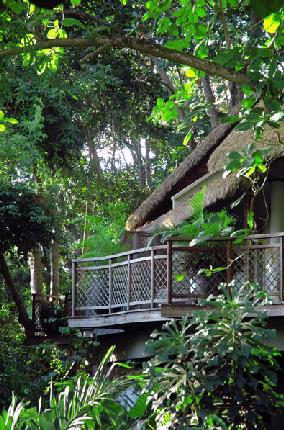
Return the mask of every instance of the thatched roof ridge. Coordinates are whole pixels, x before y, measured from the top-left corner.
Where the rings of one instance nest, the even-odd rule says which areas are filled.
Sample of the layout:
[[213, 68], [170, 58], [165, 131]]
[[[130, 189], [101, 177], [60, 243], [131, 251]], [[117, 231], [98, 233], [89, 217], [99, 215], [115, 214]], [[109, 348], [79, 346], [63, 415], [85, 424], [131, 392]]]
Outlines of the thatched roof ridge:
[[[212, 179], [209, 183], [206, 189], [205, 200], [205, 207], [209, 207], [220, 201], [230, 198], [235, 198], [238, 193], [241, 193], [250, 187], [249, 181], [242, 177], [239, 177], [235, 174], [231, 174], [224, 179], [223, 176], [223, 170], [226, 163], [228, 152], [236, 150], [238, 152], [246, 148], [248, 144], [253, 143], [255, 149], [258, 149], [270, 146], [271, 150], [267, 156], [268, 159], [273, 160], [279, 158], [284, 157], [284, 122], [282, 122], [279, 129], [275, 129], [269, 126], [265, 127], [263, 135], [261, 139], [257, 141], [254, 140], [252, 131], [248, 130], [244, 132], [240, 132], [234, 131], [228, 135], [218, 147], [214, 151], [211, 155], [208, 162], [208, 169]], [[191, 214], [189, 205], [187, 200], [165, 214], [152, 221], [137, 230], [146, 233], [151, 233], [162, 227], [170, 227], [178, 225], [189, 218]]]
[[[205, 138], [203, 142], [198, 145], [192, 152], [163, 182], [158, 189], [153, 192], [128, 219], [126, 224], [126, 228], [128, 231], [132, 231], [143, 225], [146, 222], [156, 218], [160, 208], [164, 205], [166, 200], [170, 201], [171, 197], [190, 183], [198, 179], [198, 176], [194, 175], [194, 169], [203, 162], [207, 163], [209, 156], [214, 150], [229, 134], [235, 125], [229, 124], [220, 124]], [[188, 183], [184, 184], [187, 179]]]
[[[217, 202], [226, 198], [235, 196], [236, 193], [240, 193], [249, 187], [249, 183], [243, 178], [238, 178], [234, 175], [230, 175], [224, 180], [222, 176], [223, 171], [220, 171], [220, 175], [213, 180], [208, 186], [205, 193], [205, 207], [208, 208]], [[176, 226], [187, 220], [191, 215], [191, 209], [188, 203], [188, 200], [181, 203], [175, 208], [164, 214], [153, 221], [137, 229], [138, 232], [149, 233], [149, 234], [155, 232], [158, 228], [165, 227], [167, 228]]]

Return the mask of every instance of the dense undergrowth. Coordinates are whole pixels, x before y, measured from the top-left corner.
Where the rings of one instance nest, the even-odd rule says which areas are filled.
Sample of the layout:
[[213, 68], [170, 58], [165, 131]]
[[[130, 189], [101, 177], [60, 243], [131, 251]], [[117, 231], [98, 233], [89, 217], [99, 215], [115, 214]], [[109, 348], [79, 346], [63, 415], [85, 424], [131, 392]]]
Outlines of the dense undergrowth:
[[[211, 310], [198, 310], [191, 319], [168, 322], [160, 332], [154, 332], [147, 346], [153, 358], [144, 363], [140, 371], [127, 364], [111, 364], [113, 348], [110, 349], [92, 377], [87, 373], [86, 358], [92, 363], [96, 355], [96, 342], [86, 345], [85, 341], [79, 338], [66, 348], [48, 344], [33, 346], [24, 345], [21, 335], [15, 336], [16, 327], [12, 328], [7, 325], [4, 337], [2, 329], [0, 364], [2, 414], [0, 418], [0, 430], [25, 429], [59, 430], [100, 429], [108, 430], [143, 429], [148, 430], [185, 429], [270, 429], [273, 417], [280, 413], [284, 405], [284, 396], [277, 391], [278, 358], [281, 354], [270, 345], [275, 333], [267, 327], [267, 319], [259, 307], [267, 302], [267, 295], [256, 285], [232, 286], [232, 294], [224, 286], [220, 286], [219, 296], [210, 296], [205, 303]], [[117, 377], [118, 372], [113, 370], [118, 366], [122, 366], [122, 376]], [[9, 338], [14, 338], [14, 344], [8, 342]]]

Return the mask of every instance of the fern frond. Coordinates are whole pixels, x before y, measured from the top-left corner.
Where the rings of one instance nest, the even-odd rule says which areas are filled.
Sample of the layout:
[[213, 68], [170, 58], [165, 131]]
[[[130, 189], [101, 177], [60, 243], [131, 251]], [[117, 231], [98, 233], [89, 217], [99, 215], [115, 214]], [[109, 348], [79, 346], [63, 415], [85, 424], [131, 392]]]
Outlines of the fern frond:
[[193, 221], [202, 221], [204, 217], [204, 209], [205, 199], [206, 187], [204, 186], [201, 190], [194, 194], [188, 201], [189, 206], [191, 210], [191, 217]]

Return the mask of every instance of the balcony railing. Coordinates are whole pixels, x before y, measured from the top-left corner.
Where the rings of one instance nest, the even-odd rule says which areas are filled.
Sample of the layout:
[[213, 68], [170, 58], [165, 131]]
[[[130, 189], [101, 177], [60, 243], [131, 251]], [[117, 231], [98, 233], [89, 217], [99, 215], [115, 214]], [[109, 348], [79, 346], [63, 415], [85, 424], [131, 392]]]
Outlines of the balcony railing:
[[[229, 284], [234, 279], [236, 283], [242, 284], [247, 281], [258, 283], [264, 289], [268, 291], [273, 303], [281, 303], [283, 298], [283, 247], [284, 233], [256, 235], [249, 236], [242, 245], [236, 245], [232, 239], [215, 239], [202, 246], [190, 247], [187, 239], [181, 238], [168, 241], [166, 245], [144, 248], [105, 257], [78, 259], [72, 260], [72, 318], [89, 317], [141, 309], [154, 309], [163, 304], [169, 304], [180, 302], [195, 304], [199, 299], [217, 291], [218, 286], [221, 282]], [[210, 269], [223, 268], [218, 271], [211, 270], [211, 276], [207, 276]]]

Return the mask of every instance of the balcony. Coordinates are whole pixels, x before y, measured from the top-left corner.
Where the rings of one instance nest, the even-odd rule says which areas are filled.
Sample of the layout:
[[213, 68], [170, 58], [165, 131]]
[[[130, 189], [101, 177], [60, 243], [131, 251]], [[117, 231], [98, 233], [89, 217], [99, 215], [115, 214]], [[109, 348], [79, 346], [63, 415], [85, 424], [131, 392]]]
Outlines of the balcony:
[[[273, 306], [269, 306], [269, 314], [277, 316], [284, 312], [282, 305], [283, 295], [283, 243], [284, 233], [251, 235], [240, 245], [236, 245], [232, 239], [217, 238], [204, 245], [193, 247], [188, 246], [188, 239], [182, 238], [171, 240], [165, 245], [144, 248], [105, 257], [78, 259], [72, 260], [72, 313], [68, 326], [81, 328], [120, 327], [129, 324], [145, 324], [164, 320], [170, 317], [177, 317], [185, 313], [189, 313], [200, 304], [200, 299], [217, 292], [218, 286], [221, 282], [229, 285], [232, 280], [241, 284], [247, 281], [257, 283], [267, 290]], [[217, 272], [213, 270], [209, 273], [209, 269], [219, 268]]]

